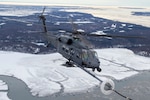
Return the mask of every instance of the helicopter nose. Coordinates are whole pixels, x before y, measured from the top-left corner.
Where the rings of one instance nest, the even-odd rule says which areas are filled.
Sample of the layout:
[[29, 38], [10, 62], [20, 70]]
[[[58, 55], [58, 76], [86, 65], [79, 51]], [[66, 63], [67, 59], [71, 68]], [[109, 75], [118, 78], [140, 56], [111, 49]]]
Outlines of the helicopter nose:
[[99, 68], [100, 64], [100, 61], [97, 61], [97, 65]]
[[92, 66], [95, 68], [99, 68], [100, 64], [100, 61], [97, 60], [93, 62]]

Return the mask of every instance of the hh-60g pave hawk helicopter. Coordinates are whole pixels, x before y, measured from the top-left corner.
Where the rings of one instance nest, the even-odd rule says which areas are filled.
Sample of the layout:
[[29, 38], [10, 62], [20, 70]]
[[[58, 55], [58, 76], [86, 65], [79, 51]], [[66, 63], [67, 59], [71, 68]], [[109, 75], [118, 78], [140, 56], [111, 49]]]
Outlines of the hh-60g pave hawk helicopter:
[[[97, 53], [93, 50], [92, 50], [88, 44], [87, 46], [87, 42], [83, 42], [86, 41], [82, 36], [81, 32], [80, 32], [75, 29], [73, 30], [75, 30], [72, 34], [56, 36], [51, 33], [50, 34], [47, 30], [46, 23], [45, 24], [46, 19], [44, 15], [43, 15], [45, 8], [44, 8], [42, 13], [39, 17], [41, 21], [42, 19], [44, 30], [44, 34], [48, 42], [48, 43], [47, 47], [50, 44], [52, 44], [57, 50], [61, 55], [67, 59], [68, 59], [68, 62], [65, 63], [70, 66], [74, 65], [72, 63], [76, 64], [80, 66], [88, 68], [92, 68], [93, 70], [93, 72], [96, 68], [98, 72], [101, 72], [101, 68], [98, 66], [100, 66], [100, 62], [98, 58]], [[73, 25], [73, 22], [72, 23]]]
[[43, 14], [45, 10], [45, 8], [44, 8], [42, 13], [39, 17], [43, 24], [44, 32], [43, 32], [45, 37], [48, 42], [47, 47], [51, 44], [55, 47], [60, 54], [67, 59], [68, 59], [68, 62], [66, 62], [67, 65], [72, 66], [75, 64], [82, 67], [83, 68], [91, 68], [94, 72], [96, 68], [98, 72], [101, 72], [100, 63], [97, 53], [93, 50], [93, 46], [83, 37], [84, 35], [89, 36], [95, 36], [106, 37], [129, 38], [141, 38], [143, 37], [131, 36], [126, 36], [112, 35], [108, 35], [102, 34], [104, 35], [90, 34], [84, 34], [84, 32], [80, 31], [77, 30], [74, 26], [74, 24], [72, 20], [70, 20], [73, 28], [74, 32], [71, 32], [71, 34], [65, 34], [57, 36], [53, 34], [52, 33], [47, 31], [46, 22], [45, 23], [46, 19], [45, 16]]
[[[42, 13], [39, 17], [41, 21], [42, 20], [44, 31], [43, 33], [45, 37], [48, 42], [47, 47], [51, 44], [55, 47], [60, 54], [67, 59], [68, 59], [68, 62], [66, 62], [66, 65], [73, 66], [73, 64], [78, 65], [76, 66], [80, 68], [98, 80], [102, 83], [101, 85], [101, 89], [104, 94], [109, 94], [113, 92], [114, 92], [125, 98], [129, 100], [131, 100], [131, 99], [125, 96], [118, 92], [114, 89], [114, 85], [113, 81], [109, 80], [110, 81], [103, 81], [100, 79], [95, 75], [86, 69], [86, 68], [90, 68], [94, 71], [96, 68], [98, 72], [101, 72], [100, 63], [99, 59], [98, 58], [97, 53], [93, 50], [91, 45], [89, 45], [88, 41], [83, 37], [84, 35], [89, 36], [95, 36], [106, 37], [128, 38], [143, 38], [145, 37], [131, 36], [127, 36], [111, 35], [107, 35], [87, 34], [82, 33], [84, 32], [78, 31], [74, 28], [74, 32], [70, 33], [72, 34], [68, 34], [58, 35], [60, 36], [55, 35], [50, 32], [47, 31], [46, 23], [46, 19], [44, 15], [43, 14], [45, 10], [45, 8], [44, 8]], [[73, 26], [73, 22], [71, 20], [71, 22]]]
[[43, 23], [45, 36], [48, 42], [48, 46], [49, 44], [49, 43], [53, 45], [61, 55], [67, 59], [68, 59], [68, 63], [67, 61], [66, 64], [71, 66], [72, 64], [73, 63], [74, 63], [80, 66], [88, 68], [92, 68], [94, 72], [95, 69], [98, 69], [96, 70], [100, 72], [101, 70], [102, 69], [98, 66], [100, 66], [100, 62], [99, 60], [96, 52], [90, 48], [89, 47], [85, 42], [83, 42], [84, 40], [81, 35], [80, 32], [77, 31], [73, 33], [70, 35], [64, 35], [56, 36], [52, 34], [47, 32], [47, 30], [45, 22], [46, 19], [45, 18], [42, 14], [40, 17], [42, 19]]

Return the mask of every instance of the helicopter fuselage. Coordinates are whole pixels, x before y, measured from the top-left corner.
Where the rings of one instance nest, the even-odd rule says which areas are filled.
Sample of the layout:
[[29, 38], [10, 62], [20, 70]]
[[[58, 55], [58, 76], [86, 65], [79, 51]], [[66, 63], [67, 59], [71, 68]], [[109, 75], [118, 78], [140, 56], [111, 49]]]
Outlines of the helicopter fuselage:
[[76, 64], [82, 67], [91, 68], [93, 69], [93, 72], [96, 68], [100, 73], [101, 70], [99, 66], [100, 66], [100, 62], [98, 58], [97, 53], [93, 50], [89, 48], [84, 43], [81, 39], [77, 37], [72, 35], [73, 36], [65, 35], [55, 36], [51, 34], [49, 35], [48, 36], [49, 40], [48, 42], [54, 46], [61, 55], [67, 59], [68, 59], [69, 63], [71, 61]]
[[[48, 43], [52, 44], [62, 56], [69, 60], [69, 62], [71, 61], [77, 65], [79, 65], [81, 67], [92, 68], [93, 72], [96, 68], [100, 73], [101, 69], [99, 66], [100, 66], [100, 62], [99, 60], [96, 52], [88, 47], [88, 46], [83, 40], [83, 39], [80, 34], [72, 35], [74, 34], [70, 35], [53, 35], [53, 34], [48, 32], [47, 30], [46, 23], [45, 24], [46, 19], [44, 15], [43, 14], [43, 13], [38, 17], [41, 19], [42, 19], [43, 26], [45, 38], [47, 39]], [[43, 9], [43, 12], [44, 12], [45, 9]]]

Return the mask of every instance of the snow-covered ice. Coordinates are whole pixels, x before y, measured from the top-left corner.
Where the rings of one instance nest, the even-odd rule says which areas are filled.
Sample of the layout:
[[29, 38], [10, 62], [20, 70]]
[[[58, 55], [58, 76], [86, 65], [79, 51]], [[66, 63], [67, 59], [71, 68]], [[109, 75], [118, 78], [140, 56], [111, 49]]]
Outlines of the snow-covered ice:
[[7, 93], [5, 92], [0, 92], [0, 100], [11, 100], [7, 97]]
[[[38, 55], [13, 52], [0, 51], [0, 62], [1, 60], [0, 68], [1, 66], [0, 73], [2, 75], [6, 75], [13, 76], [20, 79], [26, 83], [31, 90], [31, 91], [33, 95], [44, 96], [50, 95], [56, 93], [65, 92], [63, 93], [79, 92], [88, 90], [97, 85], [99, 85], [99, 82], [95, 79], [79, 68], [78, 67], [74, 67], [70, 68], [63, 66], [63, 65], [67, 60], [57, 53], [49, 54], [42, 54]], [[139, 73], [141, 71], [146, 70], [150, 70], [150, 58], [145, 57], [137, 55], [134, 54], [131, 50], [125, 49], [114, 48], [112, 49], [95, 49], [98, 54], [101, 64], [102, 71], [101, 73], [95, 72], [96, 75], [103, 80], [111, 77], [112, 79], [121, 80], [123, 79]]]
[[6, 24], [7, 23], [0, 23], [0, 26], [2, 26]]
[[92, 34], [103, 35], [104, 35], [108, 34], [103, 32], [103, 31], [99, 31], [95, 32], [90, 33]]
[[1, 80], [0, 79], [0, 100], [10, 100], [7, 96], [7, 92], [1, 92], [2, 91], [8, 90], [8, 85], [7, 87], [6, 83]]
[[1, 80], [0, 81], [0, 90], [8, 90], [8, 85], [7, 87], [6, 83]]

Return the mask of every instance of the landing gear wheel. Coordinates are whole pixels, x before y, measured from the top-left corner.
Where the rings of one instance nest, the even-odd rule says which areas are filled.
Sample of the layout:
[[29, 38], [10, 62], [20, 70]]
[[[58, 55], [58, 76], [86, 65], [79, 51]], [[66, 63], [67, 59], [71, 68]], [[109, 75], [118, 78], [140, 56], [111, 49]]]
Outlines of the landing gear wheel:
[[69, 61], [66, 62], [67, 67], [73, 67], [73, 64]]
[[101, 68], [98, 67], [97, 70], [99, 72], [101, 72]]
[[92, 68], [93, 73], [95, 70], [95, 68]]

